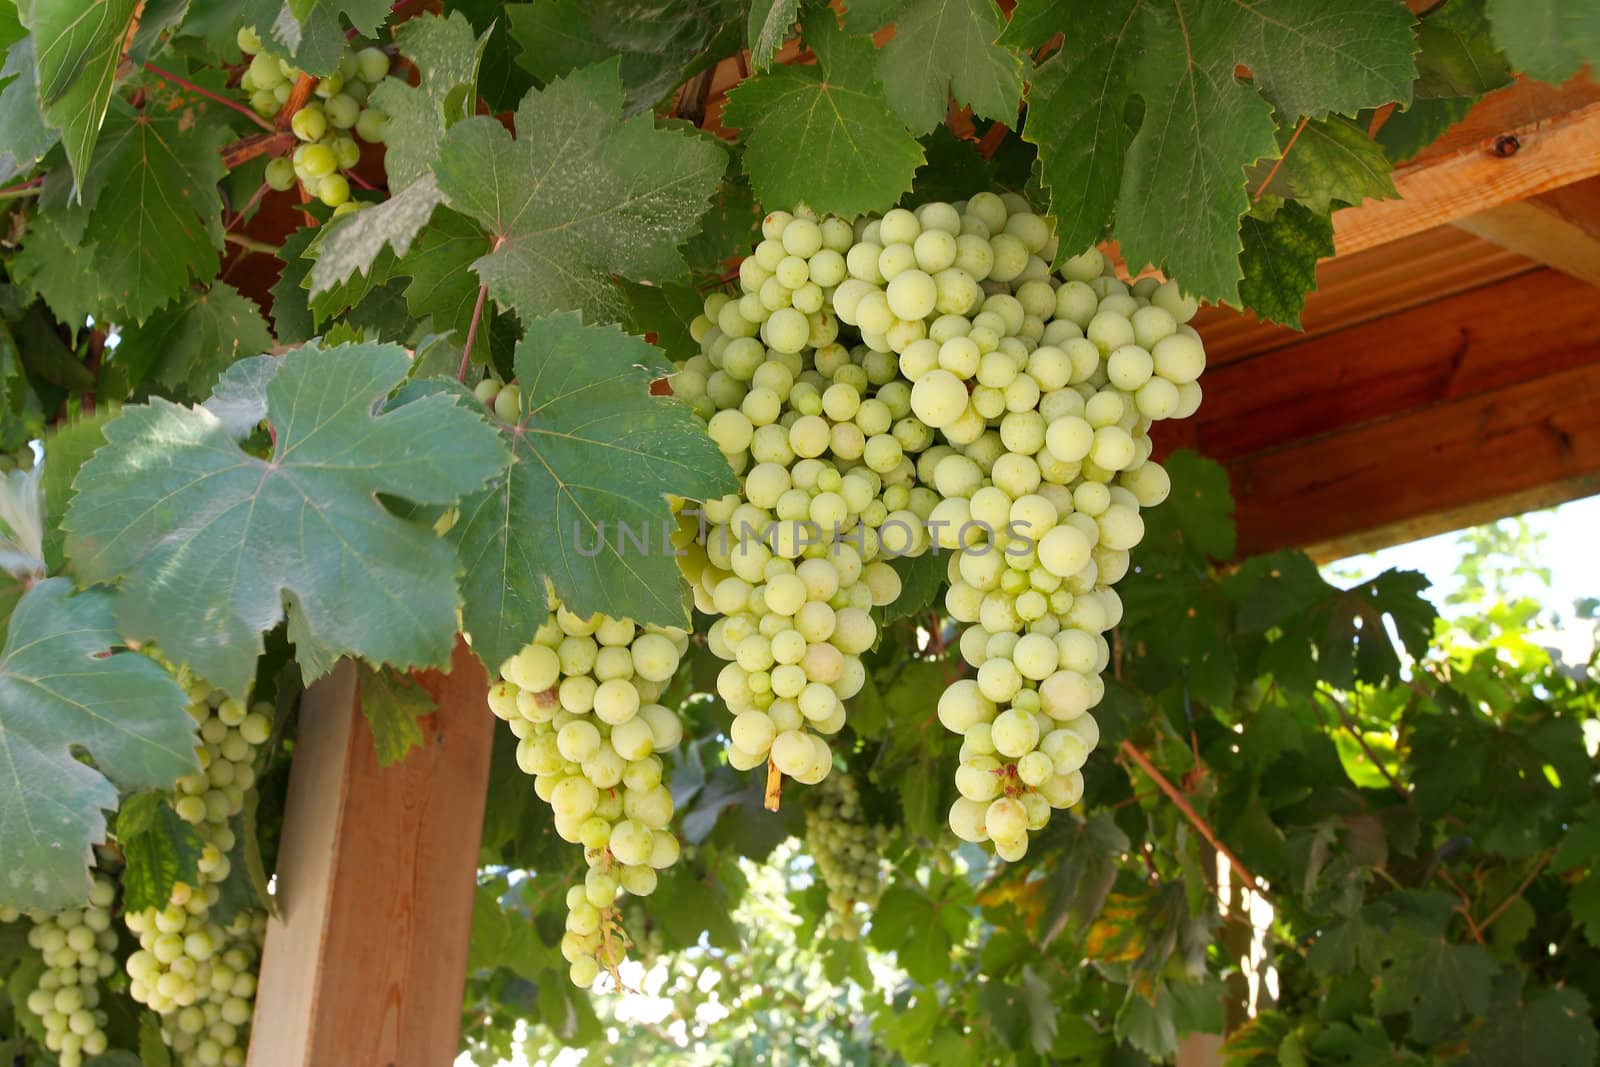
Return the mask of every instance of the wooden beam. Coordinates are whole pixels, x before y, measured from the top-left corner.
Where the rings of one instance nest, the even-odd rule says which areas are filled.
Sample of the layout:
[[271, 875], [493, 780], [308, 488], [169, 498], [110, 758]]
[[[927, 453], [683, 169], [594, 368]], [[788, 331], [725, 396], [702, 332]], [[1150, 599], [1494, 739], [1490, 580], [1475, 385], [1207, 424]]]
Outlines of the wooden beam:
[[1334, 214], [1335, 244], [1338, 254], [1350, 254], [1600, 174], [1600, 101], [1557, 116], [1508, 126], [1451, 155], [1429, 158], [1396, 170], [1394, 180], [1400, 199], [1372, 200]]
[[1600, 178], [1593, 178], [1522, 201], [1506, 204], [1457, 221], [1455, 226], [1503, 248], [1531, 258], [1594, 285], [1600, 285]]
[[485, 708], [486, 677], [467, 646], [457, 644], [449, 675], [426, 671], [417, 677], [438, 703], [439, 712], [422, 720], [425, 742], [401, 762], [380, 771], [373, 736], [360, 707], [356, 669], [348, 661], [311, 687], [304, 698], [277, 873], [279, 917], [269, 922], [248, 1064], [252, 1067], [430, 1067], [454, 1062], [457, 1045], [494, 719]]
[[1497, 247], [1455, 227], [1445, 225], [1348, 256], [1324, 259], [1317, 269], [1317, 288], [1308, 295], [1300, 330], [1260, 320], [1253, 314], [1222, 306], [1202, 307], [1192, 324], [1204, 337], [1208, 366], [1215, 368], [1243, 357], [1317, 337], [1537, 269], [1538, 264], [1522, 255]]
[[1206, 400], [1191, 421], [1194, 447], [1216, 460], [1231, 461], [1497, 389], [1573, 367], [1600, 363], [1600, 303], [1592, 287], [1558, 271], [1543, 268], [1349, 328], [1244, 358], [1210, 370], [1202, 380]]
[[1600, 361], [1563, 371], [1229, 463], [1236, 500], [1241, 555], [1287, 547], [1314, 547], [1323, 559], [1437, 532], [1464, 521], [1479, 522], [1536, 506], [1546, 506], [1600, 490]]

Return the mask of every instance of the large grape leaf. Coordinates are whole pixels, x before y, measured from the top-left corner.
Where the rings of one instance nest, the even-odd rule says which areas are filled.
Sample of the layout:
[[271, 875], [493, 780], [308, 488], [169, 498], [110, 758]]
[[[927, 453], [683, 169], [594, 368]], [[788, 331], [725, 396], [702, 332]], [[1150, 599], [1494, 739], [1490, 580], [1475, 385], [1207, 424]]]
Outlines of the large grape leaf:
[[96, 266], [97, 246], [78, 242], [62, 232], [55, 219], [47, 214], [40, 214], [29, 220], [24, 242], [7, 265], [12, 277], [20, 286], [42, 298], [59, 321], [75, 332], [83, 327], [89, 315], [111, 302], [107, 280]]
[[375, 264], [388, 248], [397, 256], [405, 256], [417, 236], [428, 223], [443, 196], [430, 173], [377, 205], [346, 217], [308, 237], [309, 250], [301, 246], [306, 258], [315, 260], [309, 271], [310, 295], [316, 297], [348, 282], [357, 271], [370, 276]]
[[1600, 7], [1591, 0], [1488, 0], [1488, 15], [1493, 24], [1496, 38], [1509, 57], [1514, 68], [1541, 80], [1556, 83], [1564, 82], [1587, 63], [1600, 67]]
[[[435, 329], [464, 331], [468, 328], [479, 288], [471, 272], [472, 264], [491, 250], [491, 241], [472, 220], [448, 209], [436, 211], [431, 222], [420, 234], [410, 254], [397, 267], [398, 273], [411, 277], [405, 293], [408, 309], [418, 318], [430, 316]], [[484, 322], [479, 334], [488, 340], [489, 333]]]
[[140, 321], [184, 290], [192, 279], [211, 279], [217, 272], [222, 241], [221, 203], [216, 184], [227, 174], [218, 152], [229, 131], [219, 123], [197, 122], [184, 113], [136, 113], [124, 108], [111, 116], [80, 187], [94, 204], [84, 221], [81, 211], [66, 209], [42, 214], [67, 229], [82, 223], [84, 240], [93, 247], [92, 287], [77, 280], [64, 292], [38, 286], [53, 308], [77, 298], [93, 312], [109, 311], [93, 301], [108, 299], [125, 319]]
[[1262, 191], [1269, 195], [1298, 199], [1313, 211], [1326, 214], [1338, 206], [1358, 204], [1366, 199], [1390, 199], [1399, 197], [1392, 180], [1392, 165], [1379, 144], [1356, 124], [1338, 115], [1307, 122], [1288, 146], [1274, 175], [1271, 164], [1264, 161], [1255, 167], [1261, 178], [1252, 175], [1251, 186], [1260, 188], [1259, 182], [1272, 173], [1271, 180]]
[[869, 32], [894, 22], [896, 34], [879, 50], [876, 67], [893, 108], [914, 132], [926, 133], [944, 121], [950, 96], [979, 116], [1007, 123], [1015, 122], [1022, 88], [1023, 61], [1011, 48], [994, 43], [1006, 22], [994, 0], [853, 0], [844, 19], [848, 30]]
[[372, 93], [374, 103], [390, 116], [384, 165], [391, 191], [401, 190], [429, 173], [447, 127], [475, 113], [477, 74], [490, 33], [475, 38], [470, 23], [459, 12], [444, 18], [425, 14], [404, 22], [395, 32], [399, 51], [418, 68], [420, 80], [415, 88], [399, 77], [383, 80]]
[[[232, 413], [226, 422], [208, 407], [186, 407], [160, 399], [128, 408], [104, 429], [108, 443], [80, 471], [65, 523], [68, 554], [84, 581], [123, 583], [118, 618], [129, 635], [157, 640], [166, 652], [236, 696], [248, 691], [265, 632], [287, 616], [298, 659], [309, 678], [323, 674], [344, 654], [402, 666], [441, 664], [450, 656], [458, 603], [453, 555], [425, 524], [399, 518], [380, 503], [377, 493], [416, 503], [449, 505], [503, 469], [506, 453], [490, 426], [451, 396], [429, 396], [379, 411], [408, 368], [408, 356], [397, 346], [366, 344], [324, 350], [310, 344], [280, 358], [258, 357], [235, 364], [222, 378], [215, 398]], [[249, 453], [236, 440], [242, 427], [265, 418], [275, 439], [266, 459]]]
[[545, 84], [578, 68], [619, 56], [625, 95], [624, 115], [643, 113], [668, 95], [699, 63], [727, 27], [741, 15], [741, 6], [728, 0], [691, 0], [668, 3], [634, 0], [543, 0], [506, 5], [510, 36], [519, 48], [518, 63]]
[[579, 310], [591, 317], [615, 321], [627, 312], [614, 276], [653, 282], [669, 281], [686, 270], [679, 248], [697, 228], [726, 166], [726, 153], [711, 140], [677, 130], [656, 129], [649, 114], [621, 120], [623, 97], [617, 60], [582, 69], [526, 95], [517, 113], [515, 141], [496, 120], [479, 116], [454, 125], [446, 135], [434, 173], [449, 205], [489, 229], [495, 248], [473, 266], [495, 300], [530, 318], [556, 311]]
[[32, 30], [37, 73], [36, 84], [39, 107], [47, 123], [60, 131], [76, 187], [92, 155], [110, 100], [125, 37], [139, 3], [135, 0], [24, 0], [19, 5], [24, 24]]
[[5, 182], [32, 169], [48, 150], [58, 142], [60, 133], [44, 124], [33, 88], [33, 39], [28, 37], [11, 44], [0, 72], [0, 182]]
[[923, 158], [922, 148], [893, 114], [883, 88], [873, 71], [875, 53], [869, 38], [844, 35], [829, 9], [811, 10], [806, 14], [805, 41], [819, 59], [815, 66], [781, 66], [743, 81], [728, 97], [723, 121], [749, 132], [742, 161], [759, 203], [775, 208], [805, 203], [818, 211], [851, 216], [892, 206], [911, 187], [914, 175]]
[[[83, 903], [89, 893], [91, 846], [106, 837], [105, 811], [115, 809], [120, 789], [170, 788], [177, 778], [198, 769], [194, 723], [186, 712], [187, 700], [180, 686], [153, 660], [135, 653], [105, 654], [122, 643], [113, 620], [115, 595], [99, 589], [73, 595], [70, 578], [45, 579], [22, 597], [11, 619], [7, 641], [0, 653], [0, 856], [0, 905], [57, 910]], [[73, 758], [74, 749], [86, 751], [94, 760], [93, 766]]]
[[1595, 1063], [1600, 1052], [1600, 1038], [1596, 1032], [1595, 1014], [1583, 992], [1573, 987], [1532, 990], [1510, 1002], [1493, 1006], [1480, 1026], [1469, 1033], [1467, 1054], [1457, 1062], [1463, 1067], [1498, 1067], [1519, 1062], [1551, 1067], [1586, 1067]]
[[[464, 621], [475, 650], [492, 670], [523, 646], [547, 616], [546, 579], [566, 606], [583, 615], [596, 611], [656, 624], [687, 625], [683, 585], [672, 551], [662, 541], [674, 521], [665, 494], [701, 499], [736, 491], [738, 485], [724, 458], [684, 402], [649, 395], [649, 382], [674, 370], [654, 346], [609, 326], [584, 325], [576, 314], [565, 314], [531, 321], [514, 355], [523, 409], [517, 425], [506, 431], [513, 455], [504, 476], [489, 489], [463, 500], [451, 538], [464, 565]], [[645, 548], [622, 538], [623, 531], [649, 539]]]
[[149, 317], [143, 324], [124, 327], [114, 358], [127, 368], [129, 379], [134, 385], [153, 380], [173, 391], [173, 395], [188, 398], [204, 398], [223, 371], [239, 359], [269, 351], [274, 342], [257, 303], [220, 280], [205, 291], [193, 291]]
[[[1130, 264], [1162, 266], [1198, 297], [1236, 302], [1240, 278], [1238, 225], [1249, 205], [1244, 169], [1276, 152], [1271, 115], [1319, 117], [1410, 98], [1415, 46], [1410, 13], [1400, 0], [1352, 0], [1330, 11], [1320, 0], [1285, 0], [1248, 4], [1233, 0], [1117, 0], [1082, 8], [1036, 0], [1020, 7], [1001, 43], [1038, 44], [1063, 31], [1071, 43], [1035, 70], [1024, 137], [1037, 145], [1065, 256], [1099, 239], [1115, 214], [1115, 233]], [[1254, 79], [1247, 85], [1235, 75], [1242, 64]], [[1130, 122], [1134, 105], [1142, 105], [1142, 118]]]

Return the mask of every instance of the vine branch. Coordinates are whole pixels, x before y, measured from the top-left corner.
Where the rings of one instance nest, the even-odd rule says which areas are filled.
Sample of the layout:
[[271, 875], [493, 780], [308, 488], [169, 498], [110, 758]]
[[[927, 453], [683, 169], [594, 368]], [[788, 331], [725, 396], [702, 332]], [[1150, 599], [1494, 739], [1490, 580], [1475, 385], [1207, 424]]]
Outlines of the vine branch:
[[1539, 857], [1531, 869], [1514, 891], [1501, 901], [1477, 927], [1480, 931], [1485, 930], [1492, 924], [1521, 896], [1550, 861], [1555, 851], [1547, 848]]
[[1132, 760], [1143, 770], [1178, 808], [1209, 844], [1225, 857], [1253, 892], [1267, 900], [1271, 899], [1251, 872], [1229, 847], [1223, 843], [1207, 822], [1195, 809], [1184, 794], [1165, 777], [1143, 752], [1128, 740], [1123, 740], [1117, 750]]
[[[470, 358], [487, 300], [487, 282], [481, 284], [464, 343], [461, 360], [456, 378], [458, 382], [464, 383], [470, 364]], [[506, 238], [502, 235], [496, 237], [490, 250], [490, 254], [501, 248]]]

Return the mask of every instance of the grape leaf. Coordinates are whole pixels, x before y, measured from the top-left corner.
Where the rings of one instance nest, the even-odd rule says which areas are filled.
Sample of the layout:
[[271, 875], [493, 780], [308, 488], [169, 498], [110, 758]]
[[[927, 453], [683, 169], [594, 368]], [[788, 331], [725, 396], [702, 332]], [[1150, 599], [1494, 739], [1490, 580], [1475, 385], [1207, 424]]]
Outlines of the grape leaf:
[[[547, 616], [546, 579], [566, 606], [584, 616], [597, 611], [646, 623], [684, 626], [688, 620], [683, 584], [671, 549], [662, 541], [674, 523], [665, 493], [701, 499], [735, 491], [738, 484], [718, 449], [683, 401], [648, 395], [649, 381], [674, 371], [653, 346], [613, 328], [583, 324], [576, 314], [563, 314], [530, 322], [514, 356], [523, 405], [519, 424], [507, 431], [512, 451], [511, 463], [497, 485], [462, 501], [459, 520], [449, 534], [464, 565], [464, 625], [479, 655], [492, 670], [523, 646]], [[645, 549], [623, 538], [624, 530], [649, 539]]]
[[448, 126], [473, 114], [476, 106], [476, 79], [489, 34], [474, 37], [471, 25], [464, 16], [456, 12], [446, 19], [426, 13], [402, 23], [395, 32], [398, 50], [419, 69], [420, 83], [414, 87], [401, 78], [387, 78], [373, 89], [372, 99], [389, 117], [384, 166], [391, 190], [400, 191], [428, 174]]
[[[128, 634], [158, 641], [164, 650], [235, 696], [248, 692], [265, 632], [287, 616], [298, 659], [308, 677], [320, 676], [346, 653], [401, 666], [443, 664], [450, 655], [458, 602], [452, 554], [425, 525], [401, 519], [381, 506], [378, 493], [421, 504], [448, 504], [479, 487], [504, 465], [504, 449], [482, 418], [447, 396], [428, 396], [379, 413], [384, 398], [405, 376], [409, 358], [397, 346], [368, 344], [323, 350], [310, 344], [280, 358], [258, 357], [233, 365], [217, 387], [240, 417], [230, 428], [206, 407], [185, 407], [160, 399], [127, 409], [104, 429], [109, 444], [82, 468], [66, 522], [68, 554], [86, 582], [123, 582], [119, 619]], [[271, 456], [263, 460], [243, 450], [230, 431], [248, 418], [243, 409], [275, 428]], [[196, 614], [196, 603], [217, 606], [212, 614]]]
[[1413, 158], [1451, 127], [1462, 120], [1478, 100], [1474, 96], [1437, 100], [1417, 100], [1407, 110], [1393, 112], [1375, 135], [1375, 139], [1392, 163], [1402, 163]]
[[387, 767], [403, 759], [410, 750], [423, 742], [423, 733], [417, 720], [438, 710], [433, 699], [426, 690], [408, 675], [392, 670], [375, 670], [364, 662], [358, 668], [358, 682], [362, 711], [373, 733], [380, 766]]
[[287, 11], [296, 19], [304, 24], [315, 7], [336, 17], [342, 16], [363, 35], [371, 38], [388, 17], [391, 5], [387, 0], [288, 0]]
[[1011, 48], [994, 43], [1006, 22], [994, 0], [855, 0], [848, 7], [844, 25], [852, 32], [870, 32], [893, 22], [897, 32], [879, 51], [875, 67], [895, 111], [915, 133], [926, 133], [944, 121], [952, 95], [958, 104], [970, 106], [975, 115], [1008, 123], [1015, 122], [1022, 88], [1023, 62]]
[[[304, 9], [298, 16], [287, 0], [244, 0], [242, 10], [235, 6], [239, 0], [233, 0], [225, 9], [222, 24], [212, 36], [214, 46], [220, 51], [228, 50], [239, 25], [254, 27], [270, 51], [288, 59], [308, 73], [320, 77], [332, 73], [340, 62], [346, 42], [334, 5], [330, 3], [301, 4]], [[361, 0], [376, 8], [380, 0]], [[385, 4], [380, 15], [389, 9]]]
[[1481, 1026], [1469, 1034], [1467, 1054], [1458, 1062], [1465, 1067], [1495, 1067], [1515, 1063], [1536, 1063], [1544, 1067], [1587, 1067], [1595, 1062], [1600, 1041], [1597, 1037], [1593, 1011], [1583, 993], [1574, 987], [1539, 991], [1490, 1011]]
[[182, 113], [136, 114], [119, 111], [109, 120], [83, 185], [115, 183], [115, 195], [100, 195], [88, 217], [84, 238], [95, 246], [94, 268], [123, 317], [140, 321], [185, 289], [191, 279], [210, 280], [217, 272], [222, 241], [221, 204], [216, 185], [227, 173], [218, 153], [228, 129], [220, 123], [198, 122]]
[[[491, 241], [473, 221], [449, 209], [440, 209], [418, 237], [411, 253], [397, 266], [397, 273], [411, 278], [405, 292], [407, 306], [415, 317], [431, 317], [435, 329], [465, 331], [469, 325], [478, 289], [470, 270], [472, 264], [491, 250]], [[486, 320], [480, 327], [480, 336], [486, 340], [491, 337]]]
[[748, 47], [751, 54], [750, 61], [754, 70], [760, 72], [768, 68], [779, 49], [792, 33], [796, 24], [799, 0], [753, 0], [748, 21]]
[[138, 1030], [138, 1061], [141, 1067], [173, 1067], [172, 1057], [162, 1030], [160, 1016], [153, 1012], [145, 1011], [140, 1016]]
[[305, 243], [313, 247], [300, 252], [314, 262], [309, 271], [310, 293], [314, 298], [348, 281], [357, 271], [370, 276], [375, 263], [388, 247], [397, 256], [404, 257], [419, 233], [426, 226], [443, 197], [432, 176], [428, 175], [377, 205], [347, 216], [320, 233], [312, 231]]
[[704, 137], [657, 128], [648, 114], [621, 121], [622, 90], [617, 61], [584, 68], [527, 95], [516, 114], [517, 140], [493, 119], [477, 116], [455, 125], [446, 135], [434, 173], [449, 205], [490, 229], [496, 248], [473, 264], [493, 299], [529, 318], [555, 311], [580, 310], [590, 317], [616, 321], [626, 312], [614, 275], [638, 281], [668, 282], [686, 269], [678, 248], [695, 231], [726, 166], [725, 152]]
[[1240, 298], [1243, 304], [1263, 318], [1299, 329], [1307, 293], [1316, 287], [1316, 266], [1321, 259], [1334, 254], [1332, 218], [1325, 211], [1320, 213], [1294, 200], [1284, 202], [1268, 221], [1251, 212], [1243, 217], [1241, 231], [1242, 240]]
[[[1239, 217], [1249, 208], [1244, 169], [1275, 152], [1270, 114], [1317, 117], [1410, 98], [1414, 45], [1409, 12], [1399, 0], [1355, 0], [1330, 13], [1316, 0], [1278, 0], [1267, 5], [1217, 1], [1184, 11], [1175, 0], [1120, 0], [1083, 10], [1037, 2], [1019, 7], [1018, 25], [1001, 36], [1001, 43], [1037, 43], [1047, 31], [1066, 31], [1072, 44], [1035, 70], [1024, 137], [1038, 146], [1064, 256], [1097, 241], [1115, 213], [1115, 234], [1130, 265], [1160, 265], [1201, 298], [1238, 302]], [[1130, 125], [1129, 107], [1137, 98], [1143, 105], [1142, 120]], [[1246, 86], [1234, 76], [1237, 65], [1248, 66], [1254, 81]]]
[[674, 4], [642, 3], [638, 0], [541, 0], [535, 3], [509, 4], [506, 8], [510, 36], [519, 48], [518, 64], [546, 84], [579, 68], [620, 56], [620, 73], [625, 92], [624, 115], [643, 113], [664, 98], [690, 73], [738, 12], [737, 5], [725, 0], [691, 0]]
[[123, 907], [129, 913], [152, 908], [165, 908], [170, 901], [173, 885], [179, 881], [196, 885], [198, 863], [204, 844], [193, 825], [180, 818], [161, 793], [147, 791], [134, 794], [123, 802], [115, 827], [115, 836], [127, 863], [121, 878], [124, 890]]
[[1451, 0], [1436, 7], [1421, 20], [1417, 33], [1420, 50], [1417, 57], [1418, 74], [1413, 93], [1415, 100], [1426, 100], [1480, 95], [1508, 85], [1513, 80], [1509, 63], [1494, 40], [1484, 0]]
[[[1357, 125], [1340, 116], [1307, 122], [1282, 158], [1282, 165], [1264, 192], [1269, 195], [1292, 197], [1301, 201], [1315, 213], [1325, 214], [1342, 205], [1354, 206], [1366, 199], [1391, 199], [1399, 197], [1391, 178], [1392, 166], [1380, 146]], [[1256, 169], [1270, 165], [1262, 163]]]
[[891, 111], [884, 89], [873, 72], [874, 52], [870, 39], [843, 34], [829, 9], [808, 11], [804, 38], [819, 60], [816, 66], [782, 66], [744, 80], [728, 96], [723, 122], [749, 131], [742, 162], [759, 202], [770, 207], [790, 207], [803, 202], [817, 211], [851, 216], [892, 206], [910, 187], [923, 155], [921, 147]]
[[27, 37], [11, 45], [0, 73], [0, 164], [0, 182], [6, 182], [33, 169], [38, 162], [59, 140], [59, 132], [47, 126], [40, 113], [33, 87], [34, 70], [32, 37]]
[[220, 374], [239, 359], [270, 350], [274, 342], [256, 302], [219, 280], [208, 290], [185, 294], [180, 300], [156, 312], [142, 324], [124, 327], [115, 359], [126, 366], [132, 385], [153, 379], [183, 398], [201, 398], [207, 395]]
[[81, 466], [104, 443], [103, 426], [114, 414], [114, 409], [102, 408], [89, 415], [82, 415], [75, 421], [56, 426], [44, 438], [44, 472], [42, 480], [45, 526], [43, 549], [48, 572], [59, 572], [64, 566], [64, 536], [60, 524], [72, 496], [72, 482]]
[[[113, 620], [116, 595], [89, 589], [73, 597], [71, 579], [51, 578], [37, 584], [18, 602], [0, 658], [0, 789], [0, 850], [8, 859], [0, 877], [0, 904], [56, 911], [81, 904], [89, 895], [91, 846], [105, 838], [104, 811], [116, 808], [119, 789], [170, 788], [179, 776], [197, 770], [195, 724], [186, 712], [187, 698], [176, 682], [155, 661], [135, 653], [104, 654], [122, 644]], [[86, 750], [95, 760], [94, 767], [73, 758], [72, 749]]]
[[90, 163], [113, 90], [116, 71], [127, 31], [138, 4], [135, 0], [25, 0], [19, 7], [25, 24], [32, 31], [36, 63], [36, 87], [40, 112], [50, 126], [61, 131], [64, 148], [73, 172], [75, 189], [81, 185], [81, 176]]
[[96, 265], [98, 248], [91, 244], [80, 244], [64, 234], [53, 217], [42, 213], [30, 219], [23, 243], [8, 265], [12, 277], [20, 286], [42, 298], [57, 318], [74, 332], [82, 328], [90, 314], [97, 312], [111, 300], [104, 277]]
[[1540, 80], [1558, 84], [1565, 81], [1587, 63], [1600, 67], [1600, 8], [1590, 0], [1488, 0], [1488, 15], [1494, 27], [1495, 36], [1509, 57], [1514, 68]]
[[[271, 308], [274, 332], [281, 344], [308, 341], [316, 330], [307, 291], [308, 276], [314, 262], [303, 255], [321, 233], [321, 227], [306, 226], [288, 235], [280, 245], [279, 256], [282, 266], [278, 279], [271, 288], [272, 297]], [[394, 198], [384, 203], [356, 214], [360, 215], [383, 210]], [[347, 222], [356, 216], [346, 216]]]

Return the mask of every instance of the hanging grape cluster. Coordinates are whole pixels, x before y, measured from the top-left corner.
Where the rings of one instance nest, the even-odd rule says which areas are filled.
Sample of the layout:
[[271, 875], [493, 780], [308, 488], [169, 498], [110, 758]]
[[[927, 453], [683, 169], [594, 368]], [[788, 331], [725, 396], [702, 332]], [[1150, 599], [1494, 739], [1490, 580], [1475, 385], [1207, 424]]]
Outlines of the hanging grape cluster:
[[236, 835], [230, 822], [242, 811], [246, 792], [255, 782], [255, 753], [271, 736], [271, 705], [261, 703], [252, 708], [197, 678], [188, 678], [189, 713], [199, 725], [201, 742], [197, 749], [202, 770], [179, 779], [173, 808], [179, 817], [194, 825], [203, 843], [196, 884], [176, 883], [167, 906], [124, 913], [124, 923], [141, 944], [126, 962], [132, 997], [162, 1015], [163, 1035], [181, 1064], [207, 1067], [243, 1065], [246, 1054], [260, 952], [266, 925], [265, 912], [243, 908], [225, 924], [213, 917], [222, 884], [230, 876]]
[[[536, 794], [552, 807], [555, 828], [563, 840], [583, 846], [588, 869], [584, 885], [571, 887], [567, 896], [568, 916], [561, 946], [573, 983], [589, 988], [603, 970], [615, 972], [630, 945], [616, 903], [620, 891], [642, 897], [655, 891], [658, 871], [671, 866], [679, 856], [679, 843], [668, 828], [674, 813], [673, 798], [665, 783], [662, 754], [678, 747], [683, 727], [676, 714], [658, 702], [688, 646], [688, 634], [681, 629], [644, 626], [598, 614], [586, 619], [567, 611], [551, 593], [551, 614], [526, 646], [502, 665], [488, 695], [489, 709], [518, 736], [517, 761], [522, 771], [533, 776]], [[490, 382], [478, 394], [489, 405], [515, 388]]]
[[711, 294], [691, 330], [703, 349], [673, 379], [674, 392], [690, 401], [744, 483], [743, 493], [706, 504], [695, 551], [682, 560], [700, 610], [718, 615], [707, 645], [727, 663], [717, 687], [734, 714], [729, 762], [749, 768], [769, 754], [777, 769], [806, 783], [821, 780], [832, 763], [824, 739], [843, 725], [843, 702], [861, 686], [860, 656], [877, 637], [870, 607], [893, 602], [901, 581], [887, 560], [948, 550], [946, 613], [964, 626], [959, 648], [975, 676], [954, 682], [939, 701], [939, 720], [964, 738], [950, 825], [966, 841], [992, 841], [1002, 858], [1018, 859], [1055, 808], [1071, 807], [1082, 794], [1081, 766], [1099, 739], [1093, 715], [1122, 605], [1113, 590], [1144, 530], [1139, 511], [1166, 498], [1169, 479], [1150, 458], [1152, 422], [1190, 415], [1199, 405], [1204, 350], [1188, 321], [1197, 305], [1170, 281], [1122, 282], [1103, 254], [1091, 248], [1051, 271], [1058, 249], [1050, 224], [1017, 195], [981, 193], [962, 203], [929, 203], [850, 223], [800, 210], [766, 215], [762, 240], [739, 268], [739, 295]]
[[[25, 998], [26, 1010], [38, 1018], [44, 1029], [46, 1048], [58, 1055], [60, 1067], [76, 1067], [107, 1050], [107, 1013], [101, 1006], [101, 983], [115, 972], [117, 936], [111, 925], [116, 885], [103, 875], [95, 876], [86, 906], [53, 913], [29, 912], [28, 945], [39, 952], [45, 966]], [[0, 908], [0, 924], [18, 920], [19, 914], [13, 909]]]
[[[298, 109], [291, 118], [291, 129], [300, 142], [291, 156], [269, 160], [264, 176], [272, 190], [287, 191], [298, 181], [307, 196], [315, 197], [340, 215], [358, 209], [359, 202], [350, 200], [350, 181], [345, 175], [360, 161], [360, 142], [383, 143], [389, 117], [368, 101], [371, 91], [389, 75], [390, 59], [381, 48], [371, 46], [358, 49], [347, 45], [335, 72], [317, 80], [313, 92], [315, 99]], [[286, 59], [266, 52], [256, 30], [249, 27], [239, 29], [236, 41], [243, 53], [251, 58], [239, 87], [250, 95], [251, 108], [264, 117], [275, 116], [290, 98], [294, 83], [304, 74]]]
[[888, 828], [869, 821], [862, 806], [858, 785], [852, 775], [842, 773], [829, 776], [819, 787], [817, 797], [806, 812], [805, 843], [826, 889], [833, 918], [829, 933], [849, 941], [858, 936], [865, 914], [877, 905], [883, 886], [884, 873], [881, 855], [889, 836]]

